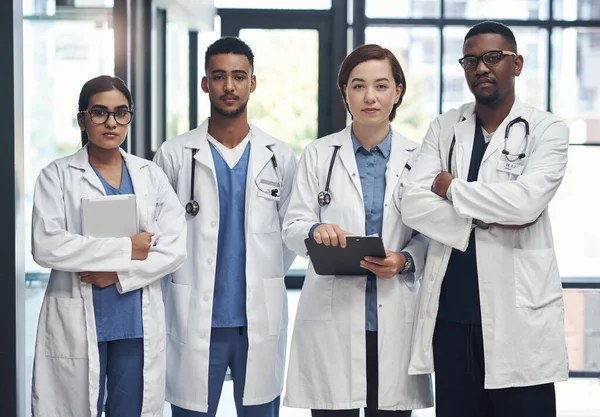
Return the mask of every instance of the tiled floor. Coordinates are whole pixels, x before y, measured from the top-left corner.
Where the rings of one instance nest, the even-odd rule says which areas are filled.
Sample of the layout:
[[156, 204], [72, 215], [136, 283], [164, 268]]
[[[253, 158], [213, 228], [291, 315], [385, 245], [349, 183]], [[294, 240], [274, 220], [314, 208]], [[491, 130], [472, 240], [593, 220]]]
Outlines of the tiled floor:
[[[600, 379], [572, 379], [556, 385], [558, 413], [558, 417], [600, 417]], [[27, 305], [26, 309], [27, 321], [26, 335], [27, 341], [26, 351], [28, 360], [27, 373], [28, 388], [30, 387], [32, 363], [37, 321], [43, 295], [43, 289], [40, 285], [34, 283], [31, 288], [27, 288]], [[225, 383], [218, 411], [217, 417], [235, 417], [232, 389], [232, 385], [230, 381]], [[299, 298], [300, 291], [296, 290], [288, 291], [290, 314], [290, 327], [293, 326], [295, 313]], [[280, 417], [309, 417], [311, 413], [307, 410], [282, 407]], [[413, 413], [413, 417], [435, 417], [434, 408], [424, 410], [420, 410]], [[164, 417], [171, 417], [170, 408], [166, 403]], [[291, 339], [292, 328], [288, 333]], [[27, 397], [29, 402], [29, 394]]]

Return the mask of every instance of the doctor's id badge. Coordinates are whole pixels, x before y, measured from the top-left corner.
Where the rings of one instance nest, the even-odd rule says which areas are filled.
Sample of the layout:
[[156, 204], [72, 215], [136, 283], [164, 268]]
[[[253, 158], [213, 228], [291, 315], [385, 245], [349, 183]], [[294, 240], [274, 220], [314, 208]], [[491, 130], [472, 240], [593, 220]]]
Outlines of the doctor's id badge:
[[506, 172], [510, 174], [516, 175], [520, 175], [522, 174], [527, 161], [527, 157], [513, 161], [509, 161], [506, 157], [502, 157], [499, 161], [496, 169], [500, 171]]

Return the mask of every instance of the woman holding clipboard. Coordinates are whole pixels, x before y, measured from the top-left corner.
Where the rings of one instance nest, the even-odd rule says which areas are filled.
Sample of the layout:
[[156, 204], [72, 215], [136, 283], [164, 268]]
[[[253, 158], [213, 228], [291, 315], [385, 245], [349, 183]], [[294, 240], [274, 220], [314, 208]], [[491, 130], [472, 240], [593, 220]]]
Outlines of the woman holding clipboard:
[[311, 263], [308, 268], [297, 311], [291, 348], [284, 406], [312, 409], [312, 417], [359, 417], [359, 408], [365, 408], [365, 416], [410, 416], [413, 409], [431, 407], [433, 402], [429, 375], [408, 376], [408, 368], [415, 303], [428, 240], [403, 224], [400, 209], [403, 184], [418, 153], [418, 145], [393, 130], [390, 125], [406, 91], [406, 81], [400, 64], [390, 51], [377, 45], [364, 45], [354, 50], [342, 63], [338, 77], [338, 85], [347, 109], [353, 118], [352, 124], [342, 131], [315, 141], [306, 148], [299, 164], [291, 199], [283, 226], [283, 237], [286, 244], [300, 256], [307, 256], [304, 239], [312, 238], [319, 244], [345, 247], [347, 235], [377, 235], [382, 237], [386, 252], [386, 258], [367, 257], [360, 262], [365, 274], [358, 276], [317, 275]]
[[[32, 227], [32, 254], [37, 263], [51, 270], [38, 325], [32, 387], [32, 417], [98, 417], [105, 411], [107, 417], [162, 416], [165, 382], [165, 322], [160, 279], [180, 267], [186, 258], [186, 224], [184, 211], [162, 170], [151, 162], [126, 153], [120, 147], [126, 137], [133, 114], [132, 96], [122, 80], [116, 77], [100, 76], [89, 81], [83, 86], [79, 99], [78, 123], [82, 133], [82, 148], [72, 155], [55, 160], [40, 173], [35, 188]], [[138, 235], [120, 237], [96, 238], [82, 235], [82, 198], [134, 193], [136, 201]]]

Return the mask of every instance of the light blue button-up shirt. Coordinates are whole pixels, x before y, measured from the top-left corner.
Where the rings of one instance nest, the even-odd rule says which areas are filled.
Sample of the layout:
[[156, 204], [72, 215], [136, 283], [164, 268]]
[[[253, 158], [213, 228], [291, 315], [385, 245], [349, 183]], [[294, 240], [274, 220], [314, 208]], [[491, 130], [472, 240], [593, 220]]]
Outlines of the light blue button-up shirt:
[[[383, 213], [386, 184], [386, 169], [391, 150], [391, 139], [392, 129], [381, 143], [368, 150], [363, 147], [353, 133], [351, 135], [362, 188], [365, 213], [365, 234], [382, 236]], [[369, 274], [367, 281], [365, 303], [366, 319], [366, 331], [376, 331], [378, 326], [377, 303], [377, 285], [376, 276]]]
[[[386, 185], [386, 169], [391, 150], [392, 129], [381, 143], [368, 150], [363, 147], [352, 132], [351, 136], [362, 188], [365, 213], [365, 234], [382, 236], [383, 214]], [[365, 315], [366, 331], [377, 331], [378, 326], [377, 301], [377, 277], [371, 273], [367, 279], [365, 302]], [[402, 251], [404, 255], [413, 265], [407, 272], [414, 272], [414, 264], [412, 257], [408, 252]], [[311, 227], [308, 237], [311, 237], [318, 223]]]

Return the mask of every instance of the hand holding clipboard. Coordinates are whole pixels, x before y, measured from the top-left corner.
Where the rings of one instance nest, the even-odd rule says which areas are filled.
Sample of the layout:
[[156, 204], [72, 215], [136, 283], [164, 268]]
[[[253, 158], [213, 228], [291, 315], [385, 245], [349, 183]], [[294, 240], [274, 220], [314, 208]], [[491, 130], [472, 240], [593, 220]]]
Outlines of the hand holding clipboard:
[[313, 238], [308, 238], [304, 241], [309, 255], [316, 273], [320, 275], [366, 275], [369, 271], [361, 266], [361, 262], [367, 256], [373, 256], [379, 258], [386, 258], [386, 253], [381, 238], [372, 236], [365, 237], [361, 236], [354, 236], [340, 228], [338, 225], [328, 224], [321, 224], [313, 232]]

